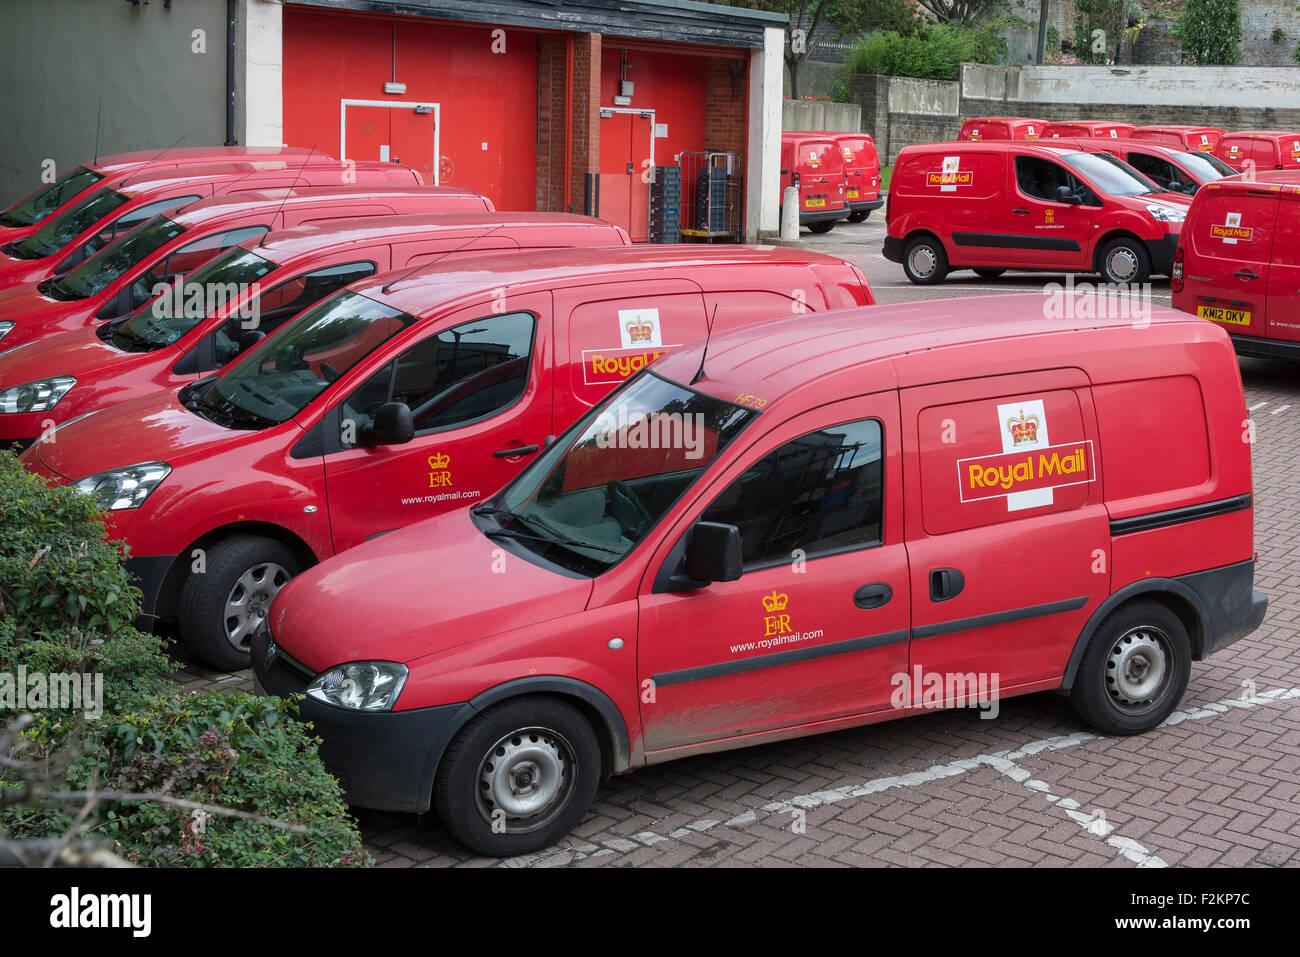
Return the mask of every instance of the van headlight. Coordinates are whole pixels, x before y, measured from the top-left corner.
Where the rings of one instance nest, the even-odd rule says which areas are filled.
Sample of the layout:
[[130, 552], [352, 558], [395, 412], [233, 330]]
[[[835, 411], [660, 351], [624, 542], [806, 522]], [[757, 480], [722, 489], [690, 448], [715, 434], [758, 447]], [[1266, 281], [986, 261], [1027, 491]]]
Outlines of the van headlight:
[[0, 392], [0, 414], [43, 412], [53, 408], [66, 393], [75, 385], [77, 380], [70, 376], [56, 376], [49, 378], [26, 383], [11, 387]]
[[307, 696], [324, 703], [351, 710], [374, 712], [391, 710], [408, 676], [408, 668], [400, 663], [379, 661], [362, 661], [337, 665], [316, 676], [308, 685], [305, 692]]
[[15, 324], [13, 321], [5, 320], [0, 322], [0, 339], [3, 339], [5, 335], [11, 331]]
[[75, 483], [75, 488], [92, 499], [102, 510], [117, 510], [138, 508], [158, 485], [171, 472], [171, 467], [164, 462], [150, 462], [107, 471], [89, 476]]
[[1185, 221], [1186, 211], [1183, 207], [1175, 207], [1158, 204], [1149, 204], [1145, 206], [1154, 219], [1160, 222], [1181, 222]]

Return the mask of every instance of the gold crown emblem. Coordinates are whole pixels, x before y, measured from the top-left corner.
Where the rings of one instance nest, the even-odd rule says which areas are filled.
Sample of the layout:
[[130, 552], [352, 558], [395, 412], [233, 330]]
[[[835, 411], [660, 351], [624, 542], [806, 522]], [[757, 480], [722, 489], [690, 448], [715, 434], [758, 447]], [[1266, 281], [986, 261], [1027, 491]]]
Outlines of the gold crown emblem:
[[647, 321], [643, 320], [631, 320], [625, 324], [630, 342], [648, 342], [652, 341], [653, 333], [653, 325]]
[[450, 460], [448, 455], [441, 453], [437, 453], [428, 457], [428, 464], [431, 469], [445, 469], [448, 465]]
[[1023, 410], [1019, 410], [1019, 417], [1009, 417], [1006, 424], [1015, 444], [1020, 444], [1024, 442], [1032, 442], [1037, 440], [1038, 417], [1034, 415], [1026, 416]]
[[788, 602], [788, 596], [783, 593], [778, 593], [774, 590], [771, 594], [762, 598], [762, 602], [765, 612], [769, 612], [784, 611]]

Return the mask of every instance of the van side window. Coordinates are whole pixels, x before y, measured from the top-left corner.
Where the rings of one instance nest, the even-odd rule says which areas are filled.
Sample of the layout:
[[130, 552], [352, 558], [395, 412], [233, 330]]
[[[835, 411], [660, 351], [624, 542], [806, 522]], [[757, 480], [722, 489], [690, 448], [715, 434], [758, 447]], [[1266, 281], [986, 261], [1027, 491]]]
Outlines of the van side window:
[[1149, 154], [1131, 152], [1126, 155], [1125, 159], [1132, 167], [1145, 175], [1159, 186], [1167, 189], [1176, 181], [1181, 181], [1178, 169], [1168, 161]]
[[411, 346], [347, 397], [341, 408], [342, 418], [355, 423], [357, 436], [371, 422], [376, 408], [388, 401], [403, 402], [411, 409], [417, 434], [461, 426], [499, 413], [518, 402], [526, 389], [531, 361], [536, 321], [531, 313], [522, 312], [484, 317], [434, 334]]
[[251, 226], [237, 228], [203, 237], [177, 249], [132, 283], [132, 309], [137, 308], [154, 296], [154, 285], [171, 282], [175, 278], [206, 262], [219, 252], [229, 247], [260, 236], [268, 231], [267, 226]]
[[[225, 364], [241, 352], [240, 340], [247, 332], [269, 335], [298, 313], [347, 285], [376, 272], [376, 264], [365, 261], [332, 265], [287, 280], [258, 295], [235, 317], [222, 324], [213, 334], [215, 360], [218, 366]], [[215, 291], [228, 297], [227, 302], [239, 295], [237, 290]], [[249, 306], [255, 306], [257, 312], [251, 316]]]
[[1059, 202], [1058, 187], [1065, 186], [1084, 203], [1090, 205], [1102, 205], [1083, 182], [1063, 167], [1055, 163], [1038, 157], [1020, 155], [1015, 158], [1016, 181], [1020, 191], [1029, 197], [1050, 202]]
[[107, 224], [82, 246], [83, 258], [88, 258], [116, 239], [156, 216], [201, 198], [197, 195], [189, 196], [173, 197], [156, 201], [131, 210]]
[[786, 443], [757, 461], [714, 500], [702, 517], [705, 521], [733, 524], [740, 528], [744, 571], [790, 561], [797, 548], [808, 558], [879, 545], [882, 539], [883, 495], [882, 486], [881, 425], [872, 418], [812, 432]]

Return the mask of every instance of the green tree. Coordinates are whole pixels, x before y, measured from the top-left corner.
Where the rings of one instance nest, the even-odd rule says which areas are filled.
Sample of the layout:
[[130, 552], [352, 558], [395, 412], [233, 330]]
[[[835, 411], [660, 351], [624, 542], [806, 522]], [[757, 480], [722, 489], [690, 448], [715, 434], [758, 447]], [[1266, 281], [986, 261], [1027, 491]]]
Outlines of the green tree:
[[1231, 65], [1240, 61], [1239, 42], [1242, 36], [1241, 14], [1239, 0], [1187, 0], [1175, 31], [1180, 38], [1181, 50], [1185, 59], [1199, 65]]

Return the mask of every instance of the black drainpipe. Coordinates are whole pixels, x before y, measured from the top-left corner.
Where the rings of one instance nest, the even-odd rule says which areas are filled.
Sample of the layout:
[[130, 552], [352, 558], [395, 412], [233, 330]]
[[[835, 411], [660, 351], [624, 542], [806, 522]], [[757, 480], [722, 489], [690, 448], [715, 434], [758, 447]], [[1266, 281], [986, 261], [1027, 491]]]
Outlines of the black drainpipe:
[[237, 0], [227, 0], [226, 49], [226, 133], [225, 146], [237, 146], [236, 135], [235, 102], [236, 91], [235, 86], [236, 69], [235, 62], [235, 45], [237, 9]]

